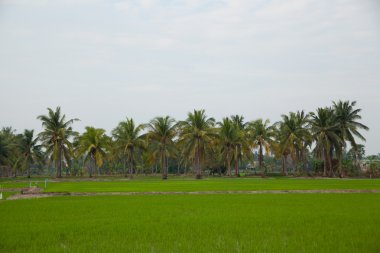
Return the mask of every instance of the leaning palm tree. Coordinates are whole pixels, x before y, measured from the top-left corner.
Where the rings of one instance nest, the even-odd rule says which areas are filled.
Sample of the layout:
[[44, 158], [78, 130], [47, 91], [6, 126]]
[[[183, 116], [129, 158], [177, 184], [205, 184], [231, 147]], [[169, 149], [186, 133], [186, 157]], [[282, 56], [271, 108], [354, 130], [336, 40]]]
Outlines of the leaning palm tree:
[[311, 119], [310, 120], [311, 130], [312, 136], [315, 141], [315, 151], [318, 157], [323, 157], [324, 161], [324, 167], [323, 176], [327, 176], [327, 166], [332, 174], [332, 161], [331, 152], [333, 147], [336, 146], [344, 145], [343, 140], [339, 136], [337, 131], [339, 126], [334, 120], [334, 111], [330, 108], [318, 108], [316, 113], [310, 112]]
[[105, 134], [105, 130], [92, 127], [86, 127], [86, 131], [82, 135], [78, 137], [78, 147], [77, 151], [79, 156], [84, 156], [84, 161], [90, 161], [89, 177], [92, 177], [93, 171], [97, 176], [98, 172], [98, 168], [103, 165], [103, 163], [106, 157], [106, 152], [109, 145], [109, 141], [110, 141], [109, 137]]
[[48, 155], [50, 155], [51, 160], [54, 162], [56, 170], [56, 177], [60, 178], [62, 176], [61, 172], [62, 168], [62, 162], [66, 161], [67, 164], [70, 164], [70, 159], [72, 155], [72, 145], [69, 138], [76, 136], [77, 133], [73, 131], [71, 125], [79, 119], [72, 119], [66, 120], [66, 116], [61, 114], [61, 108], [58, 106], [54, 112], [51, 108], [48, 108], [48, 115], [41, 115], [36, 117], [42, 121], [42, 125], [45, 129], [39, 135], [40, 140], [45, 148]]
[[34, 138], [34, 130], [25, 130], [22, 136], [20, 143], [20, 149], [22, 156], [22, 160], [23, 168], [27, 170], [27, 177], [30, 178], [30, 165], [43, 158], [42, 149], [41, 151], [42, 146], [37, 143], [38, 141], [38, 137]]
[[153, 156], [158, 157], [160, 162], [162, 175], [162, 179], [167, 179], [168, 175], [168, 162], [167, 164], [168, 157], [175, 155], [175, 144], [173, 140], [177, 134], [175, 120], [168, 116], [165, 117], [157, 117], [151, 121], [147, 125], [148, 131], [147, 138], [152, 151], [153, 151]]
[[[360, 113], [362, 109], [355, 109], [356, 101], [351, 102], [349, 101], [339, 101], [337, 102], [333, 102], [333, 106], [335, 114], [336, 120], [339, 126], [339, 134], [341, 138], [344, 142], [348, 141], [352, 147], [358, 146], [354, 138], [357, 137], [364, 142], [366, 140], [362, 134], [358, 131], [361, 129], [368, 131], [369, 129], [368, 127], [357, 121], [361, 119]], [[342, 176], [343, 178], [342, 161], [343, 146], [337, 147], [338, 166], [341, 178]]]
[[270, 123], [268, 119], [264, 121], [262, 119], [258, 119], [248, 124], [249, 137], [252, 141], [254, 146], [258, 146], [259, 150], [259, 158], [258, 156], [259, 163], [259, 167], [263, 174], [263, 177], [266, 173], [266, 169], [264, 165], [264, 170], [262, 170], [263, 164], [263, 150], [264, 148], [267, 154], [270, 152], [271, 148], [271, 143], [273, 142], [274, 128]]
[[211, 145], [212, 141], [216, 136], [215, 130], [213, 129], [215, 122], [214, 118], [210, 118], [205, 114], [205, 110], [195, 110], [192, 112], [188, 113], [187, 120], [179, 122], [180, 128], [180, 132], [179, 136], [181, 145], [186, 155], [193, 160], [195, 168], [196, 174], [196, 179], [201, 179], [202, 163], [205, 157], [206, 152], [206, 148]]
[[132, 178], [132, 175], [135, 169], [136, 157], [139, 151], [143, 150], [146, 145], [144, 141], [144, 137], [141, 133], [145, 126], [142, 124], [136, 126], [132, 118], [126, 118], [126, 121], [120, 122], [116, 128], [112, 132], [113, 137], [119, 151], [122, 155], [124, 159], [124, 167], [125, 177], [127, 174], [125, 168], [127, 164], [129, 168], [128, 171], [129, 178]]

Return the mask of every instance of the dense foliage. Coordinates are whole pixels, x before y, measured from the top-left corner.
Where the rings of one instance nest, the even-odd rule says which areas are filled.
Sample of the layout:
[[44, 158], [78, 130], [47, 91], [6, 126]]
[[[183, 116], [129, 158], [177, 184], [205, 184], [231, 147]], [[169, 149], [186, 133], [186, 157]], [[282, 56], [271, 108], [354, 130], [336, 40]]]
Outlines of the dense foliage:
[[77, 119], [66, 119], [59, 106], [54, 110], [48, 108], [48, 115], [37, 116], [45, 130], [34, 137], [34, 130], [25, 130], [23, 134], [18, 134], [11, 127], [3, 128], [0, 132], [0, 176], [11, 176], [37, 174], [51, 174], [55, 171], [56, 177], [61, 177], [63, 171], [72, 176], [82, 175], [123, 174], [131, 178], [135, 174], [162, 173], [162, 178], [167, 179], [169, 173], [186, 173], [193, 172], [198, 179], [207, 174], [215, 174], [233, 176], [275, 173], [299, 175], [341, 176], [339, 177], [364, 175], [375, 177], [380, 175], [379, 157], [373, 156], [365, 160], [364, 146], [357, 143], [357, 139], [366, 141], [360, 130], [368, 130], [368, 127], [361, 123], [360, 109], [356, 108], [356, 102], [340, 101], [333, 103], [331, 107], [318, 108], [315, 112], [307, 113], [303, 111], [293, 112], [281, 116], [281, 120], [272, 124], [267, 120], [259, 119], [251, 121], [244, 121], [244, 117], [239, 115], [224, 118], [218, 123], [214, 118], [207, 116], [205, 110], [196, 110], [189, 112], [185, 120], [179, 122], [168, 116], [155, 118], [147, 124], [136, 125], [132, 118], [127, 118], [116, 126], [111, 136], [107, 136], [106, 130], [93, 127], [86, 127], [86, 131], [81, 135], [73, 130], [72, 126]]

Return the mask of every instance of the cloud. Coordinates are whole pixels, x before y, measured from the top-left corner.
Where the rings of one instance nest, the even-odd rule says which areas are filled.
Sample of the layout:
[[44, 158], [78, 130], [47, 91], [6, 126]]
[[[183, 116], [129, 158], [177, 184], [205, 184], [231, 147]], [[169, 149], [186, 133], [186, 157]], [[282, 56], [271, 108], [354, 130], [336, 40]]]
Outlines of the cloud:
[[0, 4], [12, 5], [19, 6], [44, 6], [63, 5], [83, 5], [100, 3], [104, 1], [105, 0], [2, 0]]
[[[1, 29], [4, 39], [0, 41], [0, 86], [7, 91], [2, 93], [0, 103], [3, 108], [16, 108], [11, 114], [2, 113], [4, 122], [10, 122], [15, 117], [22, 119], [25, 112], [18, 110], [13, 97], [17, 97], [20, 104], [30, 100], [28, 95], [35, 94], [40, 98], [32, 102], [43, 108], [56, 102], [87, 115], [94, 115], [103, 124], [117, 122], [121, 118], [111, 118], [112, 114], [102, 115], [90, 111], [116, 112], [117, 116], [129, 112], [147, 120], [161, 112], [181, 117], [194, 107], [208, 109], [210, 115], [218, 117], [236, 113], [245, 114], [247, 118], [268, 117], [273, 121], [278, 120], [280, 114], [292, 110], [303, 109], [312, 110], [318, 106], [328, 105], [332, 99], [356, 99], [361, 104], [373, 126], [380, 124], [372, 115], [380, 105], [375, 95], [379, 93], [380, 23], [380, 6], [376, 0], [344, 0], [330, 1], [308, 0], [223, 0], [146, 1], [134, 0], [113, 1], [99, 0], [72, 0], [68, 1], [48, 0], [5, 0], [3, 4], [14, 4], [2, 10], [5, 14], [0, 19]], [[56, 90], [63, 87], [70, 87], [63, 97], [56, 95]], [[380, 140], [380, 132], [376, 131], [369, 140]], [[373, 141], [369, 145], [371, 150], [375, 150], [377, 144]], [[134, 105], [143, 101], [144, 105], [141, 110]], [[92, 106], [83, 107], [84, 100]]]

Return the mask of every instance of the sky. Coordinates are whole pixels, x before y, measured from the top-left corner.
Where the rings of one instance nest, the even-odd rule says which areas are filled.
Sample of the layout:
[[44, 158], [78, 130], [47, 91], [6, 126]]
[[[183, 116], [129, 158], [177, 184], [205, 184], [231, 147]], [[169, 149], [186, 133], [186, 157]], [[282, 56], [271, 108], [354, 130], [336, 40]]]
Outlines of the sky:
[[157, 116], [169, 115], [179, 120], [185, 119], [188, 112], [194, 109], [205, 109], [207, 114], [217, 119], [234, 114], [244, 115], [246, 121], [259, 118], [270, 119], [272, 123], [280, 120], [282, 114], [298, 110], [314, 111], [319, 107], [330, 106], [334, 100], [357, 100], [357, 107], [362, 109], [362, 122], [371, 128], [362, 134], [367, 138], [366, 147], [367, 154], [380, 154], [380, 116], [380, 1], [376, 0], [223, 0], [127, 0], [123, 1], [103, 0], [0, 0], [0, 127], [12, 126], [20, 132], [24, 129], [42, 130], [41, 123], [36, 117], [47, 112], [46, 108], [60, 106], [68, 118], [78, 118], [82, 121], [74, 123], [74, 129], [81, 132], [85, 126], [93, 126], [105, 129], [109, 132], [126, 117], [131, 117], [139, 123], [145, 123]]

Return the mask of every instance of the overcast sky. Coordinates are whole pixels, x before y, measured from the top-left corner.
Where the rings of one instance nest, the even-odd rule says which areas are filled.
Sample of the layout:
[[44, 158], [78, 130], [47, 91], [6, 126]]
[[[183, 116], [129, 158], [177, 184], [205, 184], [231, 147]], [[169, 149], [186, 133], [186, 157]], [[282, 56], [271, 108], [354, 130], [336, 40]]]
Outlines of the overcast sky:
[[188, 0], [184, 1], [168, 0], [131, 0], [127, 1], [97, 0], [0, 0], [0, 127], [12, 126], [21, 132], [24, 128], [41, 130], [41, 124], [35, 117], [46, 112], [46, 108], [60, 106], [68, 117], [82, 119], [73, 127], [80, 132], [88, 125], [111, 130], [128, 115], [140, 123], [146, 122], [156, 116], [170, 115], [179, 120], [185, 118], [187, 113], [194, 109], [206, 109], [207, 114], [217, 119], [234, 114], [243, 114], [248, 121], [258, 118], [268, 118], [273, 122], [280, 120], [280, 115], [292, 111], [300, 110], [313, 111], [318, 107], [330, 105], [332, 100], [356, 100], [362, 110], [363, 122], [370, 127], [370, 131], [365, 133], [367, 140], [367, 154], [380, 153], [380, 101], [380, 0], [301, 0], [297, 1], [271, 0]]

